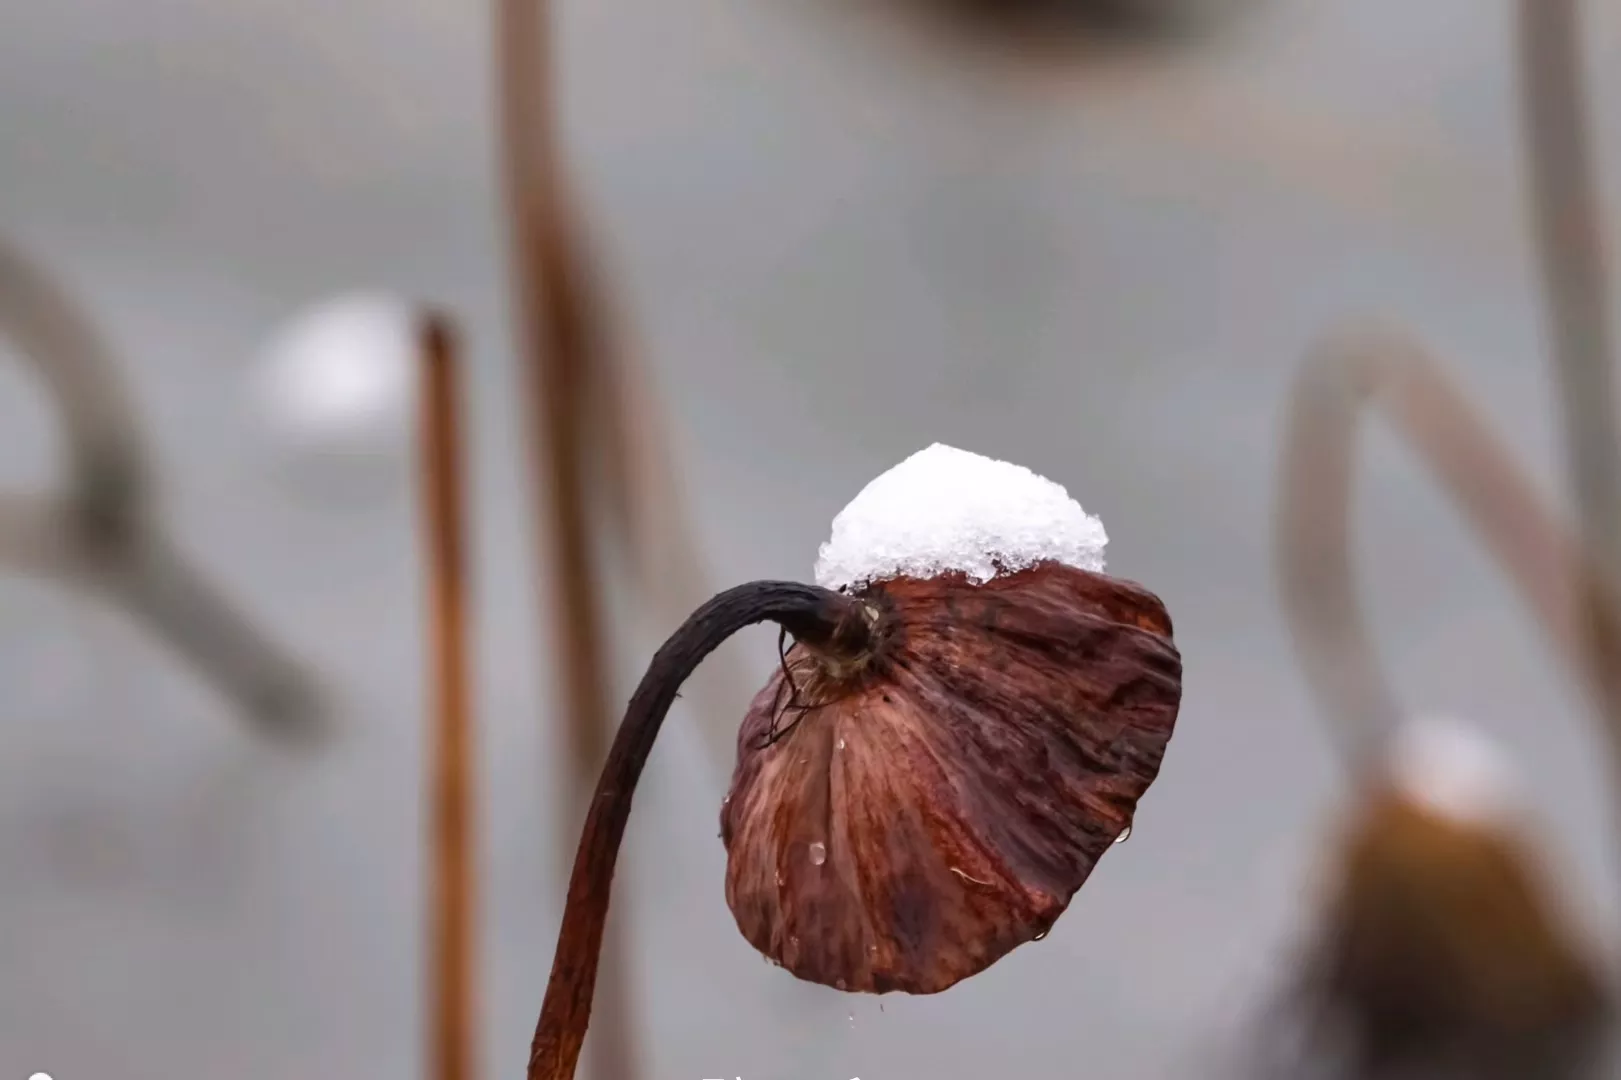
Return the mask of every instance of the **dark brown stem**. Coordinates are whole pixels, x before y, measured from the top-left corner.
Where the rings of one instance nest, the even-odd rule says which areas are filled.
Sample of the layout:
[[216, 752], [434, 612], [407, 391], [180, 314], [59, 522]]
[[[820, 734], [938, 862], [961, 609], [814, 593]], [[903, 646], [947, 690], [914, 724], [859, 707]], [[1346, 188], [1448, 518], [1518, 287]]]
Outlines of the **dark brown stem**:
[[430, 314], [420, 326], [421, 375], [420, 432], [424, 532], [428, 548], [433, 705], [429, 736], [429, 910], [430, 1076], [437, 1080], [472, 1080], [476, 1073], [476, 962], [472, 728], [467, 650], [465, 509], [461, 391], [452, 330], [445, 319]]
[[630, 812], [634, 791], [657, 735], [680, 686], [709, 653], [738, 630], [768, 620], [776, 622], [807, 646], [841, 658], [856, 658], [873, 648], [876, 614], [868, 604], [825, 589], [793, 582], [759, 581], [735, 587], [706, 602], [660, 647], [631, 699], [603, 769], [583, 829], [573, 868], [555, 957], [531, 1052], [527, 1080], [572, 1080], [589, 1022], [615, 864]]

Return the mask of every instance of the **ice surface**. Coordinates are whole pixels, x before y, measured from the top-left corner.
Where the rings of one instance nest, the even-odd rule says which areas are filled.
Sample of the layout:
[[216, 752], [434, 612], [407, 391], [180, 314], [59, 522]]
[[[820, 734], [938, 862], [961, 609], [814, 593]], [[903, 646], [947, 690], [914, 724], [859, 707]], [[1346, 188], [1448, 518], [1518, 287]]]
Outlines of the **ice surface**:
[[895, 577], [927, 578], [958, 570], [975, 584], [1048, 560], [1090, 571], [1102, 571], [1107, 537], [1100, 519], [1090, 515], [1060, 486], [1023, 467], [935, 443], [874, 479], [833, 519], [831, 537], [820, 549], [814, 577], [821, 587], [848, 590]]
[[1504, 752], [1476, 728], [1448, 719], [1429, 717], [1410, 722], [1397, 733], [1388, 764], [1397, 789], [1417, 804], [1447, 819], [1478, 825], [1506, 821], [1518, 804], [1517, 771]]

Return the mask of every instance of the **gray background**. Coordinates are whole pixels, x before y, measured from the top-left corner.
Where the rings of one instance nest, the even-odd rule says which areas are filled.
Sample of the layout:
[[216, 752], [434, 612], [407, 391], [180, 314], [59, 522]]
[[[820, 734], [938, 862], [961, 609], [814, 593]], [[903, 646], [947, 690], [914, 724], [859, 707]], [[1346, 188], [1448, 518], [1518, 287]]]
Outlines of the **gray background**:
[[[598, 0], [563, 5], [567, 142], [633, 335], [669, 410], [679, 464], [717, 582], [807, 576], [830, 518], [870, 477], [935, 439], [1018, 462], [1064, 483], [1110, 529], [1110, 569], [1159, 591], [1175, 617], [1187, 675], [1179, 732], [1130, 842], [1113, 851], [1048, 939], [935, 999], [841, 999], [763, 964], [730, 925], [714, 828], [722, 788], [692, 717], [673, 719], [638, 800], [615, 911], [631, 923], [648, 1078], [975, 1078], [996, 1076], [1205, 1077], [1236, 1039], [1303, 932], [1323, 830], [1343, 792], [1274, 607], [1268, 520], [1281, 401], [1303, 349], [1318, 332], [1368, 314], [1404, 321], [1439, 348], [1549, 490], [1562, 480], [1521, 196], [1507, 3], [1473, 0], [1275, 0], [1206, 51], [1159, 59], [977, 60], [879, 6], [805, 0]], [[165, 498], [183, 542], [340, 686], [346, 736], [316, 761], [290, 761], [247, 741], [211, 694], [115, 617], [30, 580], [0, 579], [0, 1077], [397, 1077], [419, 1072], [421, 596], [406, 448], [334, 492], [247, 419], [252, 358], [285, 318], [336, 292], [375, 287], [448, 302], [467, 320], [475, 380], [487, 1075], [518, 1075], [544, 982], [558, 910], [551, 679], [532, 580], [492, 142], [487, 6], [442, 0], [0, 2], [0, 227], [51, 261], [96, 310], [123, 351], [165, 467]], [[1359, 530], [1372, 615], [1408, 700], [1473, 719], [1508, 742], [1539, 796], [1551, 861], [1590, 926], [1617, 905], [1599, 762], [1580, 703], [1492, 568], [1416, 466], [1380, 431], [1368, 439]], [[52, 482], [52, 420], [18, 364], [0, 363], [0, 483], [23, 488]], [[1621, 13], [1590, 2], [1602, 145], [1615, 203]], [[658, 625], [623, 641], [621, 697], [644, 664]], [[775, 658], [764, 630], [730, 648], [760, 678]]]

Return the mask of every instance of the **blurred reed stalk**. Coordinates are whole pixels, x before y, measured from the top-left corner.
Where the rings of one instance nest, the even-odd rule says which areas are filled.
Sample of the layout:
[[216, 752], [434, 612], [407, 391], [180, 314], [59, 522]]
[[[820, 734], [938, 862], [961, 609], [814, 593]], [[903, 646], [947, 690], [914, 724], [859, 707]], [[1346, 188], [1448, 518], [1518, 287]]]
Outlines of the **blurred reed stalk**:
[[[500, 127], [511, 225], [513, 301], [525, 380], [531, 469], [544, 494], [536, 502], [541, 575], [560, 592], [551, 605], [551, 640], [562, 682], [564, 723], [569, 749], [558, 836], [564, 859], [606, 752], [610, 715], [602, 595], [589, 527], [584, 468], [586, 390], [607, 343], [597, 287], [576, 230], [559, 158], [550, 12], [544, 0], [497, 0], [495, 27], [499, 77]], [[596, 1021], [601, 1032], [592, 1061], [596, 1074], [608, 1080], [630, 1080], [637, 1071], [623, 931], [613, 933], [604, 952]]]
[[1621, 579], [1621, 455], [1615, 416], [1612, 344], [1602, 214], [1589, 134], [1590, 116], [1584, 91], [1579, 9], [1576, 0], [1520, 0], [1517, 6], [1521, 109], [1531, 198], [1544, 294], [1545, 314], [1562, 401], [1568, 470], [1589, 557], [1573, 565], [1582, 589], [1581, 627], [1587, 671], [1606, 725], [1618, 845], [1621, 841], [1621, 619], [1612, 589]]
[[[1577, 536], [1562, 523], [1480, 413], [1473, 408], [1429, 352], [1411, 336], [1383, 329], [1333, 337], [1314, 347], [1294, 389], [1282, 452], [1277, 524], [1281, 598], [1303, 668], [1323, 710], [1333, 720], [1332, 734], [1354, 772], [1371, 763], [1406, 712], [1384, 675], [1358, 602], [1350, 551], [1353, 461], [1357, 428], [1364, 410], [1375, 406], [1428, 467], [1522, 595], [1539, 624], [1590, 691], [1581, 584], [1573, 569], [1588, 562]], [[1586, 600], [1615, 609], [1616, 594], [1593, 577]]]
[[312, 733], [323, 716], [315, 680], [302, 664], [251, 623], [174, 545], [165, 533], [155, 505], [155, 469], [134, 408], [119, 377], [119, 363], [92, 320], [59, 283], [20, 248], [0, 240], [0, 331], [37, 373], [61, 419], [69, 467], [65, 494], [0, 497], [0, 562], [28, 574], [49, 577], [88, 590], [124, 610], [138, 628], [162, 640], [227, 697], [262, 734], [281, 737]]
[[[676, 626], [716, 591], [688, 510], [666, 416], [651, 385], [651, 374], [622, 348], [607, 349], [595, 368], [589, 434], [605, 467], [605, 490], [610, 530], [618, 537], [637, 589], [661, 627]], [[688, 681], [682, 695], [699, 727], [705, 753], [722, 785], [729, 782], [735, 764], [737, 723], [756, 689], [736, 653], [723, 648]]]
[[428, 735], [429, 843], [429, 901], [428, 912], [429, 1076], [436, 1080], [473, 1080], [477, 1071], [477, 947], [473, 723], [467, 638], [467, 545], [462, 387], [454, 328], [444, 316], [428, 312], [419, 323], [420, 387], [419, 446], [423, 535], [426, 541], [430, 631], [431, 710]]
[[[1372, 332], [1329, 340], [1313, 351], [1296, 386], [1283, 449], [1277, 524], [1281, 596], [1303, 667], [1357, 787], [1350, 830], [1335, 846], [1336, 881], [1315, 939], [1290, 989], [1289, 1013], [1305, 1019], [1307, 1062], [1325, 1053], [1349, 1077], [1588, 1078], [1614, 1014], [1600, 971], [1531, 859], [1529, 838], [1499, 822], [1450, 821], [1392, 784], [1387, 757], [1397, 726], [1411, 720], [1384, 676], [1356, 599], [1349, 549], [1352, 465], [1356, 430], [1363, 410], [1374, 405], [1418, 454], [1512, 581], [1581, 684], [1591, 692], [1583, 600], [1615, 607], [1616, 597], [1600, 578], [1583, 582], [1576, 569], [1590, 561], [1578, 538], [1562, 525], [1494, 433], [1420, 344], [1397, 332]], [[1285, 1054], [1277, 1075], [1299, 1078], [1301, 1063]]]
[[1424, 457], [1528, 601], [1533, 611], [1592, 696], [1612, 762], [1618, 825], [1621, 820], [1621, 511], [1607, 289], [1601, 250], [1602, 229], [1582, 95], [1577, 12], [1571, 0], [1521, 0], [1519, 33], [1526, 148], [1549, 326], [1562, 399], [1568, 462], [1580, 512], [1580, 535], [1564, 528], [1484, 420], [1469, 407], [1421, 346], [1399, 334], [1379, 333], [1330, 344], [1309, 362], [1297, 387], [1283, 459], [1278, 525], [1282, 598], [1309, 678], [1323, 707], [1339, 724], [1338, 738], [1353, 758], [1401, 718], [1401, 709], [1377, 665], [1371, 640], [1355, 601], [1348, 540], [1352, 442], [1357, 414], [1365, 403], [1380, 404], [1401, 435]]
[[1621, 824], [1621, 498], [1602, 225], [1582, 82], [1578, 8], [1572, 0], [1520, 0], [1518, 34], [1525, 154], [1545, 302], [1580, 532], [1565, 529], [1480, 416], [1474, 413], [1422, 348], [1400, 335], [1378, 334], [1332, 343], [1310, 360], [1297, 386], [1284, 450], [1277, 524], [1283, 601], [1305, 670], [1362, 790], [1365, 818], [1342, 857], [1344, 880], [1299, 987], [1314, 1023], [1337, 1011], [1353, 1033], [1347, 1060], [1356, 1076], [1383, 1075], [1388, 1068], [1465, 1068], [1470, 1076], [1590, 1076], [1599, 1040], [1615, 1019], [1596, 970], [1538, 898], [1535, 875], [1514, 837], [1499, 827], [1446, 822], [1391, 793], [1375, 765], [1395, 726], [1407, 718], [1380, 669], [1356, 600], [1349, 554], [1351, 456], [1358, 413], [1375, 402], [1433, 471], [1514, 583], [1592, 698], [1610, 757], [1615, 824]]

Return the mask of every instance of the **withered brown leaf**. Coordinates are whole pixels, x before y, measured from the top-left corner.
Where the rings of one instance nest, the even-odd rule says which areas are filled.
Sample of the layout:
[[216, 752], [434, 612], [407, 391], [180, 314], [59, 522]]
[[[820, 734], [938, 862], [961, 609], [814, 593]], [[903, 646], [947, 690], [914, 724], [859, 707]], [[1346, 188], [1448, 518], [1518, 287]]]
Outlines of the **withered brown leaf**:
[[857, 594], [878, 619], [875, 648], [854, 665], [798, 643], [752, 705], [740, 729], [737, 768], [720, 819], [728, 856], [726, 896], [742, 934], [755, 948], [800, 978], [852, 991], [935, 993], [983, 970], [1020, 944], [1044, 936], [1107, 849], [1130, 827], [1137, 802], [1157, 776], [1181, 701], [1181, 663], [1167, 612], [1157, 597], [1135, 584], [1053, 562], [973, 585], [960, 575], [884, 581]]

